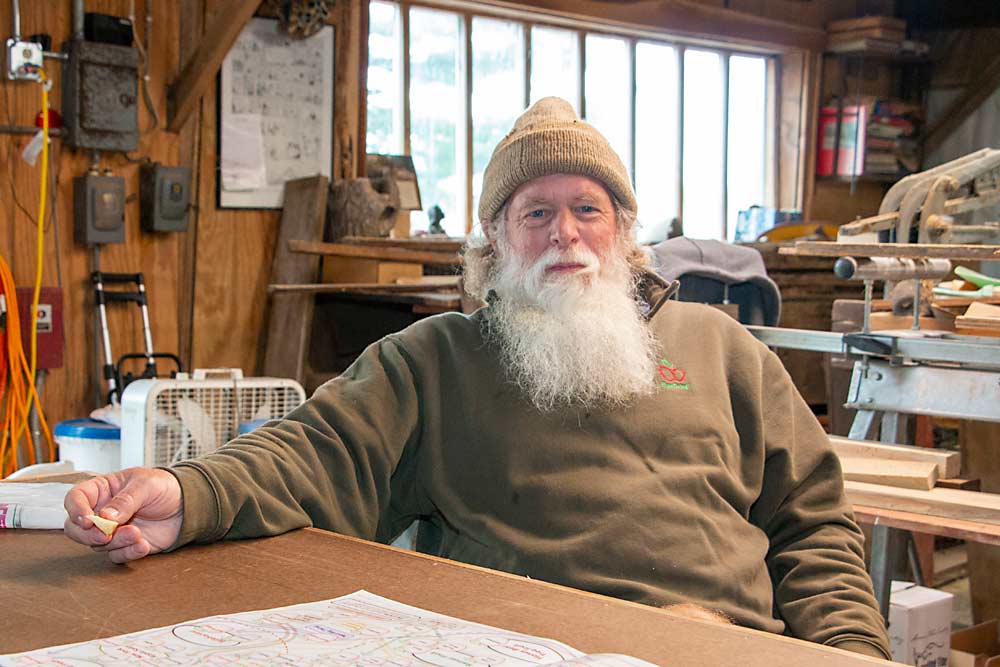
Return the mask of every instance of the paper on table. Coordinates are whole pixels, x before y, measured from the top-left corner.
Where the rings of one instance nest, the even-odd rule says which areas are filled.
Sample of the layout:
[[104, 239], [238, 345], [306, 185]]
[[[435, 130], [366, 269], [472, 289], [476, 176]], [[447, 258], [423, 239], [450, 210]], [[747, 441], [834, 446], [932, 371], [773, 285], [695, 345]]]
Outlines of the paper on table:
[[266, 186], [266, 172], [262, 126], [262, 116], [258, 114], [232, 114], [227, 117], [222, 129], [223, 137], [222, 144], [223, 148], [221, 160], [222, 186], [225, 191], [243, 191], [257, 189]]
[[73, 484], [47, 483], [26, 483], [6, 482], [0, 485], [0, 528], [55, 529], [62, 529], [67, 515], [62, 503], [66, 493], [72, 488]]
[[398, 603], [362, 590], [336, 599], [265, 610], [205, 618], [167, 627], [0, 657], [0, 667], [79, 664], [96, 666], [130, 664], [152, 667], [186, 664], [220, 667], [243, 663], [295, 665], [299, 667], [353, 667], [359, 664], [391, 664], [397, 667], [437, 665], [501, 664], [505, 667], [544, 665], [611, 667], [654, 667], [648, 663], [627, 656], [607, 655], [588, 656], [560, 642], [473, 623]]

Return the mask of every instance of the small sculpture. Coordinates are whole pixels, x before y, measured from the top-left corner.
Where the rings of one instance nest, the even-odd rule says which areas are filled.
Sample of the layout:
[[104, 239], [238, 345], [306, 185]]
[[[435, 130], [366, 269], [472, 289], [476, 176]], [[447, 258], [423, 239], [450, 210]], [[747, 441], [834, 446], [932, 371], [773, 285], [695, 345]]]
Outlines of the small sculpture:
[[428, 230], [428, 234], [436, 234], [447, 235], [447, 233], [440, 224], [445, 217], [445, 215], [440, 207], [436, 204], [429, 209], [427, 214], [430, 222]]

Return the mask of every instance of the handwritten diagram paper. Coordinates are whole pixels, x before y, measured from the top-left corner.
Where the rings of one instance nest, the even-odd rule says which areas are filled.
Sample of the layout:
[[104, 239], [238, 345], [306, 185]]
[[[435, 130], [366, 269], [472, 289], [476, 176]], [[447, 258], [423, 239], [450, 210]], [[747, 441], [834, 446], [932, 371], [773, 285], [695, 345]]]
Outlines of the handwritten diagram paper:
[[205, 618], [176, 625], [112, 637], [0, 657], [0, 666], [107, 667], [128, 665], [146, 667], [262, 665], [290, 667], [350, 667], [378, 665], [436, 667], [549, 665], [591, 667], [653, 667], [648, 663], [624, 656], [587, 656], [563, 643], [473, 623], [404, 605], [361, 590], [340, 598], [273, 609]]
[[220, 205], [226, 207], [281, 208], [285, 181], [318, 174], [331, 175], [332, 155], [334, 44], [333, 27], [327, 26], [308, 39], [296, 40], [278, 31], [276, 20], [253, 18], [245, 27], [224, 60], [221, 72], [220, 133], [222, 139]]

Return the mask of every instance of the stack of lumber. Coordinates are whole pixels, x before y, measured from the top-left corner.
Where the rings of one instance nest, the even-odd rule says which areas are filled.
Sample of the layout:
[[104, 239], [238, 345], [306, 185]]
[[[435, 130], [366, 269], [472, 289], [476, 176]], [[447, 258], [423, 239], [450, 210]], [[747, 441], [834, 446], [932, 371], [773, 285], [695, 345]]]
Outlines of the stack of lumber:
[[932, 489], [938, 479], [957, 478], [960, 473], [961, 463], [960, 456], [957, 452], [928, 448], [855, 440], [831, 435], [830, 442], [841, 461], [846, 481], [870, 482], [908, 488]]
[[854, 440], [831, 436], [830, 441], [841, 462], [845, 478], [845, 492], [853, 505], [935, 517], [945, 524], [949, 522], [977, 522], [1000, 527], [1000, 494], [983, 493], [934, 485], [960, 475], [961, 461], [958, 452]]

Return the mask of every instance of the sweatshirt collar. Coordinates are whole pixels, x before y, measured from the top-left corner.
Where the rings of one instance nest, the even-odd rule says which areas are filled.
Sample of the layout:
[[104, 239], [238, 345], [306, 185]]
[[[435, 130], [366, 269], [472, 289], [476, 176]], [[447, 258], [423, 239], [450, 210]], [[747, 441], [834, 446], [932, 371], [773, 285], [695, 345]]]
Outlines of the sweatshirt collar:
[[639, 283], [638, 288], [640, 296], [647, 305], [647, 310], [643, 313], [646, 320], [651, 320], [668, 300], [676, 295], [680, 285], [679, 281], [667, 281], [653, 271], [643, 268], [639, 273]]
[[[642, 315], [647, 321], [652, 319], [667, 301], [676, 295], [680, 285], [679, 281], [666, 281], [656, 273], [647, 269], [640, 269], [638, 273], [638, 292], [645, 306]], [[494, 290], [490, 290], [485, 300], [491, 306], [499, 297]]]

